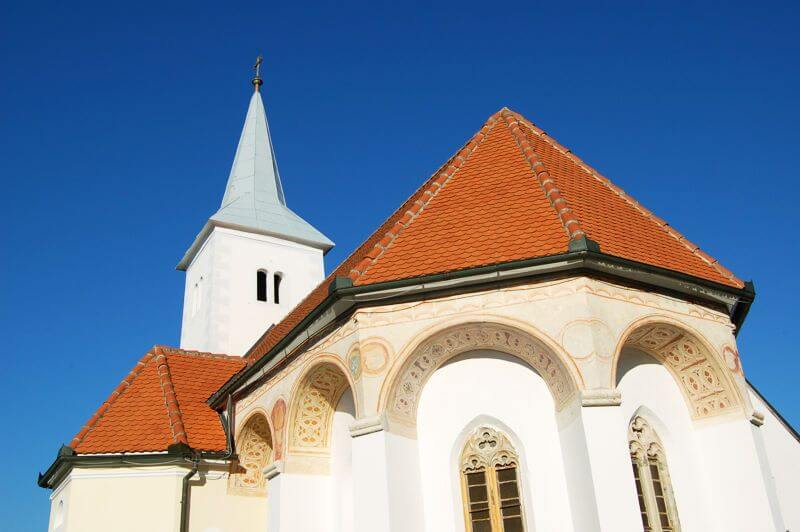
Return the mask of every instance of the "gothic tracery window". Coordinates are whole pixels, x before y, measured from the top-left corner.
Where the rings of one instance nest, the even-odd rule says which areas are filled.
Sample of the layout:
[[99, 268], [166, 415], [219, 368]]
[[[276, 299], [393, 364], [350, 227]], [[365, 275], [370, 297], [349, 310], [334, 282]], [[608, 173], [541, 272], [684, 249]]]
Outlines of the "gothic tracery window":
[[680, 528], [663, 446], [656, 432], [647, 420], [640, 416], [635, 416], [628, 427], [629, 447], [643, 528], [645, 532], [679, 532]]
[[518, 457], [507, 436], [501, 432], [485, 426], [479, 428], [471, 435], [462, 451], [460, 463], [463, 499], [466, 527], [467, 532], [524, 532], [524, 518], [519, 480]]
[[269, 426], [266, 417], [260, 414], [255, 414], [245, 424], [238, 439], [236, 448], [238, 460], [230, 477], [229, 488], [232, 493], [251, 495], [266, 495], [266, 479], [263, 474], [263, 469], [267, 466], [272, 455], [272, 440]]

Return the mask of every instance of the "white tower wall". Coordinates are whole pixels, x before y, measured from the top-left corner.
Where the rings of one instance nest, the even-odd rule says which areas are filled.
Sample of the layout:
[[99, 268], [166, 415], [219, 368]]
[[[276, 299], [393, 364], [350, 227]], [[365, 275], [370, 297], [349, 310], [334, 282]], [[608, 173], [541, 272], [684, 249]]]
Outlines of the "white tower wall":
[[[270, 326], [277, 323], [324, 278], [323, 254], [334, 245], [328, 238], [287, 207], [260, 92], [261, 80], [257, 77], [253, 82], [255, 90], [250, 100], [244, 125], [220, 208], [208, 220], [178, 265], [178, 269], [186, 271], [186, 279], [180, 348], [243, 356]], [[266, 297], [260, 297], [257, 288], [257, 274], [260, 270], [266, 274]], [[275, 276], [280, 276], [280, 297], [276, 301]]]
[[[324, 279], [323, 254], [321, 250], [282, 239], [225, 228], [215, 227], [187, 270], [181, 338], [181, 348], [235, 355], [243, 355], [268, 328], [279, 321], [306, 295]], [[267, 282], [267, 301], [257, 300], [257, 274], [259, 270], [266, 272]], [[279, 303], [275, 303], [274, 275], [281, 275]]]

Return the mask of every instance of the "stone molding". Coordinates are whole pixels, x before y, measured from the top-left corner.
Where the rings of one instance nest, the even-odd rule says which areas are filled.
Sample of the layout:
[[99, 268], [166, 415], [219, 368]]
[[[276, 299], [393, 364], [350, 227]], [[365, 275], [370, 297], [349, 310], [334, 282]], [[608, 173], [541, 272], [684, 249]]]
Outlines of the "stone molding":
[[765, 417], [764, 413], [758, 410], [753, 410], [749, 419], [750, 423], [757, 427], [761, 427], [765, 421]]
[[584, 407], [597, 407], [620, 406], [622, 401], [621, 394], [619, 391], [611, 389], [590, 389], [590, 390], [581, 390], [581, 405]]
[[262, 471], [263, 476], [267, 481], [271, 480], [284, 472], [284, 464], [285, 464], [283, 460], [276, 460], [263, 468]]
[[349, 427], [350, 434], [353, 438], [387, 430], [388, 426], [387, 420], [385, 414], [383, 413], [378, 415], [357, 420]]

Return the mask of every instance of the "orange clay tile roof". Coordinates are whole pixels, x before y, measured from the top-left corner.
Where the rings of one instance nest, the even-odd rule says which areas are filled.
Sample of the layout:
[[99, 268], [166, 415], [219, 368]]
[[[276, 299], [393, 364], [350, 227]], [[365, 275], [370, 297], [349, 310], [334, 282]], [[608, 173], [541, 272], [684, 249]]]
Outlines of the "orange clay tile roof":
[[226, 447], [225, 433], [217, 413], [206, 404], [205, 400], [245, 364], [241, 358], [182, 350], [156, 345], [136, 365], [72, 440], [70, 446], [79, 454], [92, 454], [134, 452], [164, 452], [170, 444], [183, 443], [197, 450], [208, 451], [224, 451]]
[[252, 364], [270, 350], [327, 297], [329, 284], [336, 276], [348, 276], [357, 286], [565, 253], [570, 240], [585, 236], [598, 243], [603, 253], [634, 261], [675, 271], [736, 288], [743, 288], [743, 282], [675, 230], [522, 116], [505, 108], [491, 116], [481, 129], [419, 189], [370, 237], [279, 323], [265, 334], [247, 354], [248, 364]]

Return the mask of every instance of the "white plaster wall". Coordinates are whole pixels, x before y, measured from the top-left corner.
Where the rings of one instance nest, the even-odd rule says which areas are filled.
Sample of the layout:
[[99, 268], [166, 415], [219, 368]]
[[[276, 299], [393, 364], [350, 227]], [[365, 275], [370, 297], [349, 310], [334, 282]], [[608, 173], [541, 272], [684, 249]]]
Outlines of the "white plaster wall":
[[[170, 466], [141, 466], [116, 468], [76, 468], [51, 497], [51, 516], [48, 530], [55, 532], [108, 532], [173, 531], [178, 529], [180, 517], [181, 482], [188, 469]], [[214, 467], [202, 467], [190, 484], [191, 507], [189, 525], [190, 532], [264, 532], [266, 527], [267, 498], [239, 495], [228, 495], [227, 490], [227, 466]], [[64, 520], [62, 526], [55, 526], [59, 502], [64, 505]]]
[[777, 416], [775, 416], [770, 407], [755, 393], [750, 390], [751, 400], [756, 409], [764, 414], [764, 423], [759, 430], [765, 447], [773, 482], [777, 492], [780, 509], [786, 529], [790, 531], [800, 531], [800, 474], [800, 443]]
[[425, 529], [430, 532], [464, 530], [458, 461], [463, 443], [470, 432], [482, 424], [491, 424], [507, 433], [512, 439], [520, 458], [520, 480], [528, 529], [543, 531], [570, 531], [572, 526], [561, 451], [552, 397], [544, 381], [530, 368], [509, 355], [490, 351], [475, 351], [455, 358], [436, 371], [425, 386], [419, 405], [417, 424]]
[[228, 493], [228, 471], [227, 466], [210, 469], [201, 467], [200, 474], [191, 481], [191, 503], [189, 525], [190, 532], [264, 532], [267, 528], [267, 497]]
[[[215, 227], [186, 271], [186, 278], [181, 339], [181, 348], [242, 356], [271, 325], [278, 322], [306, 295], [324, 279], [323, 253], [319, 249], [271, 237], [223, 228]], [[261, 269], [268, 272], [268, 300], [264, 302], [256, 300], [256, 272]], [[280, 304], [273, 303], [273, 276], [276, 272], [282, 274]], [[201, 299], [199, 305], [194, 304], [197, 297]]]
[[353, 444], [349, 429], [354, 421], [355, 407], [352, 392], [348, 389], [341, 397], [334, 414], [331, 438], [331, 494], [333, 502], [332, 508], [334, 512], [333, 521], [335, 532], [351, 532], [354, 528], [354, 502], [353, 498], [352, 449]]
[[143, 530], [176, 530], [179, 522], [180, 478], [186, 471], [180, 468], [145, 468], [93, 469], [74, 469], [63, 488], [54, 492], [53, 510], [61, 500], [65, 506], [65, 521], [61, 527], [54, 528], [55, 512], [51, 512], [50, 530], [61, 532], [139, 532]]
[[[627, 435], [629, 421], [637, 412], [644, 416], [655, 428], [664, 446], [672, 482], [681, 529], [686, 532], [714, 530], [713, 513], [708, 511], [710, 501], [708, 495], [712, 486], [703, 463], [699, 459], [699, 452], [695, 436], [695, 430], [685, 401], [673, 377], [665, 367], [648, 355], [632, 349], [626, 349], [623, 353], [618, 366], [619, 389], [622, 395], [621, 415], [618, 419], [618, 425], [607, 429], [621, 431]], [[633, 484], [633, 474], [629, 471], [624, 471]]]

